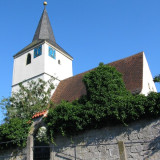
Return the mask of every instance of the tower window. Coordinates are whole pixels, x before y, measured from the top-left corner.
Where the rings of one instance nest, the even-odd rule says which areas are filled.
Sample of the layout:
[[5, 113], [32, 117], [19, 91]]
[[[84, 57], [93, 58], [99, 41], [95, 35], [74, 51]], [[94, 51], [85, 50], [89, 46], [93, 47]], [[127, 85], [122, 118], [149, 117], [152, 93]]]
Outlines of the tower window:
[[53, 48], [49, 46], [49, 56], [53, 58], [54, 60], [56, 57], [56, 52]]
[[61, 64], [61, 62], [62, 61], [58, 60], [58, 64]]
[[27, 56], [27, 60], [26, 65], [30, 64], [31, 62], [31, 55], [30, 52]]
[[40, 46], [34, 49], [34, 58], [35, 58], [41, 55], [42, 53], [42, 46]]
[[148, 82], [148, 87], [150, 91], [151, 89], [150, 84]]

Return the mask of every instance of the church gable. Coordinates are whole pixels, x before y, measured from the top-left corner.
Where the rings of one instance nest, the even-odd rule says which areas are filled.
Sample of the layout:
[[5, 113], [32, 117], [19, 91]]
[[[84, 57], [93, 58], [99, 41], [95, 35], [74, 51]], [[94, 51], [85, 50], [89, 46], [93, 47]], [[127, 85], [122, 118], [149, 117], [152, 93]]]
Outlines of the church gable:
[[149, 66], [146, 58], [143, 52], [143, 81], [142, 85], [143, 85], [142, 89], [141, 94], [147, 95], [148, 93], [152, 91], [157, 92], [157, 90], [154, 82], [153, 79]]

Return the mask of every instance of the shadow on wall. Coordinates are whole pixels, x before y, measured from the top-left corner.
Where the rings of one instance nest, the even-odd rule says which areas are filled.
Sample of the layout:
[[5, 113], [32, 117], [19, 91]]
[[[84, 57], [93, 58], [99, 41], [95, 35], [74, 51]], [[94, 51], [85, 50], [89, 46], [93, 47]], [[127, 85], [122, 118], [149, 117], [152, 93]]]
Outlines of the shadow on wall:
[[154, 154], [156, 157], [156, 153], [158, 153], [160, 151], [160, 122], [156, 123], [158, 124], [153, 125], [153, 128], [157, 130], [159, 130], [158, 134], [157, 132], [157, 137], [154, 138], [148, 146], [148, 151], [149, 149], [148, 153], [148, 157], [146, 158], [153, 157], [154, 157]]

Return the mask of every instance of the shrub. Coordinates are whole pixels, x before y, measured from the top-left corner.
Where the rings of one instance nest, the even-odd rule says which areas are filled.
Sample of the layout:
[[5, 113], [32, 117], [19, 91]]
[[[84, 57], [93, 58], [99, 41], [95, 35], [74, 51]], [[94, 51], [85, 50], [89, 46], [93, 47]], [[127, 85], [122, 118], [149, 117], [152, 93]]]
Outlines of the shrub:
[[27, 120], [23, 120], [18, 118], [13, 118], [11, 119], [7, 122], [1, 125], [0, 128], [0, 149], [3, 149], [8, 148], [12, 146], [13, 148], [13, 146], [24, 147], [26, 145], [26, 141], [28, 134], [29, 130], [30, 126], [29, 128], [30, 125]]

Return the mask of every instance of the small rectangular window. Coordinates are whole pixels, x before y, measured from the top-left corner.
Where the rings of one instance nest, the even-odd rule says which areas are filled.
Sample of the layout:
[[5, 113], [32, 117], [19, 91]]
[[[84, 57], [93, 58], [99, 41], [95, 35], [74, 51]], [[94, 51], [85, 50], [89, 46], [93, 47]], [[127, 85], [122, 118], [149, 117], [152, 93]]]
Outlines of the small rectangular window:
[[42, 53], [42, 46], [40, 46], [34, 49], [34, 58], [35, 58], [41, 55]]
[[54, 59], [56, 59], [56, 52], [53, 48], [49, 46], [49, 56], [53, 58]]

